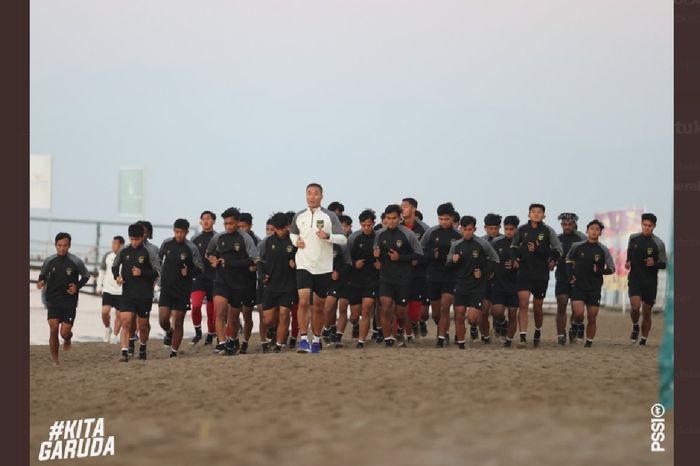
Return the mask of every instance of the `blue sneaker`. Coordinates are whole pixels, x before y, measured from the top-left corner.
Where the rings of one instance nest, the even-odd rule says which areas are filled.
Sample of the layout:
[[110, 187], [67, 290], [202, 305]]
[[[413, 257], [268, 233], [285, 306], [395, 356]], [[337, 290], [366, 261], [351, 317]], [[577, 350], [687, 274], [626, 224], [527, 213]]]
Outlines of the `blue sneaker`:
[[308, 353], [312, 350], [310, 350], [309, 342], [306, 340], [302, 340], [298, 343], [297, 352], [300, 353]]
[[319, 342], [313, 342], [311, 346], [311, 353], [320, 353], [321, 349], [321, 346]]

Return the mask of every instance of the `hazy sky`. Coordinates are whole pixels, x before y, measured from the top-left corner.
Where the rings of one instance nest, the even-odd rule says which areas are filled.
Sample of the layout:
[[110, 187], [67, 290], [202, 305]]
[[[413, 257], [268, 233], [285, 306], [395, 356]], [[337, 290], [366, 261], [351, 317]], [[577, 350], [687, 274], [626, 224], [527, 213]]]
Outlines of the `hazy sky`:
[[558, 228], [556, 217], [560, 211], [573, 211], [588, 221], [595, 212], [644, 205], [659, 216], [658, 235], [668, 241], [672, 219], [673, 107], [673, 2], [647, 1], [361, 1], [145, 1], [32, 0], [31, 5], [31, 153], [54, 155], [54, 217], [118, 220], [118, 169], [122, 166], [143, 166], [146, 170], [146, 217], [156, 223], [170, 223], [179, 216], [194, 222], [204, 208], [219, 213], [231, 205], [253, 213], [258, 234], [263, 232], [265, 218], [274, 211], [305, 208], [304, 187], [313, 180], [325, 186], [324, 204], [340, 199], [354, 219], [364, 206], [379, 209], [408, 195], [417, 198], [429, 224], [436, 223], [435, 206], [450, 199], [462, 214], [473, 214], [481, 221], [488, 211], [525, 217], [531, 200], [546, 203], [549, 223]]

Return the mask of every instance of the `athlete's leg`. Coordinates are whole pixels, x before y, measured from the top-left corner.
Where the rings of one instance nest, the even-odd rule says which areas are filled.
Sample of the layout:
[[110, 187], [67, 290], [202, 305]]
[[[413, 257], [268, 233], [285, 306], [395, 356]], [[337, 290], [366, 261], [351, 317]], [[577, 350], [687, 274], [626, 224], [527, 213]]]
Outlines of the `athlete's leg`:
[[456, 339], [458, 343], [464, 343], [466, 336], [466, 329], [465, 320], [467, 307], [463, 306], [456, 306], [454, 309], [455, 315]]
[[645, 302], [642, 305], [642, 317], [641, 330], [642, 338], [646, 340], [650, 332], [652, 325], [652, 312], [653, 304], [649, 304]]
[[587, 342], [593, 340], [595, 336], [597, 328], [596, 326], [597, 322], [597, 317], [599, 310], [599, 306], [595, 306], [587, 305], [587, 321], [586, 332]]
[[51, 318], [53, 319], [48, 319], [48, 323], [50, 330], [49, 342], [51, 357], [55, 366], [59, 364], [58, 354], [59, 356], [59, 337], [60, 319], [56, 318]]
[[184, 328], [184, 323], [186, 311], [182, 310], [173, 310], [172, 312], [174, 323], [172, 338], [172, 348], [176, 353], [179, 349], [183, 338]]

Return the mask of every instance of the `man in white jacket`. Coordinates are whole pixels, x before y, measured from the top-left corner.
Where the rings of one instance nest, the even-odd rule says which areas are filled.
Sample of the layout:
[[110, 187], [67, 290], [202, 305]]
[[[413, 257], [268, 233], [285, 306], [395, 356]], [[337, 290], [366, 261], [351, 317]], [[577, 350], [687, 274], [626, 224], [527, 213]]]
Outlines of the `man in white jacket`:
[[126, 240], [121, 236], [114, 236], [112, 243], [112, 250], [105, 254], [101, 263], [99, 270], [96, 290], [97, 294], [102, 296], [102, 320], [105, 327], [105, 332], [103, 340], [106, 343], [112, 343], [111, 309], [114, 308], [116, 312], [114, 330], [113, 334], [115, 338], [119, 335], [120, 328], [119, 309], [119, 304], [122, 292], [122, 288], [115, 280], [111, 271], [112, 266], [116, 256]]
[[[298, 317], [300, 336], [301, 340], [297, 351], [301, 353], [319, 353], [321, 348], [320, 336], [324, 322], [324, 308], [326, 296], [331, 283], [331, 274], [333, 270], [333, 244], [345, 245], [347, 240], [336, 214], [322, 207], [323, 189], [320, 184], [312, 183], [306, 187], [306, 199], [308, 208], [297, 213], [294, 218], [290, 227], [290, 236], [292, 244], [298, 248], [295, 258], [299, 299]], [[311, 297], [313, 291], [313, 313], [312, 324], [313, 340], [310, 345], [307, 335]]]

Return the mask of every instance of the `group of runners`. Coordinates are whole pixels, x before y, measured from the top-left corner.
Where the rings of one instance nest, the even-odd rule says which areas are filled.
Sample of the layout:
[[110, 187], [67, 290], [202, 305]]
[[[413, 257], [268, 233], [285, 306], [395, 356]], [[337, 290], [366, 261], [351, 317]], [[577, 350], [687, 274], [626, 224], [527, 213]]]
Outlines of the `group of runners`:
[[[387, 347], [411, 345], [417, 337], [427, 337], [430, 317], [437, 328], [435, 347], [449, 345], [451, 321], [455, 323], [453, 343], [465, 350], [469, 325], [469, 339], [491, 345], [492, 337], [510, 348], [519, 331], [519, 345], [527, 345], [530, 298], [535, 322], [532, 343], [537, 348], [542, 338], [543, 306], [551, 271], [555, 269], [557, 309], [556, 323], [557, 343], [563, 346], [583, 340], [586, 348], [594, 343], [604, 275], [615, 273], [615, 264], [607, 247], [598, 241], [605, 226], [595, 219], [587, 223], [585, 233], [579, 230], [575, 213], [563, 213], [558, 217], [563, 231], [558, 234], [544, 222], [545, 206], [536, 202], [529, 206], [527, 222], [514, 215], [502, 216], [490, 213], [484, 218], [484, 236], [477, 236], [477, 219], [459, 214], [450, 202], [437, 206], [438, 225], [430, 227], [423, 222], [416, 199], [404, 198], [400, 204], [387, 205], [378, 219], [374, 210], [366, 209], [358, 215], [359, 229], [352, 231], [352, 220], [338, 201], [322, 208], [323, 188], [315, 182], [306, 187], [307, 208], [298, 212], [278, 212], [267, 219], [265, 239], [252, 233], [252, 216], [232, 207], [220, 214], [224, 230], [215, 232], [216, 214], [205, 210], [200, 216], [201, 232], [187, 240], [190, 224], [185, 218], [174, 221], [173, 236], [157, 247], [152, 242], [152, 225], [144, 221], [128, 226], [128, 241], [117, 235], [101, 264], [96, 290], [102, 295], [102, 313], [106, 342], [118, 335], [121, 343], [120, 361], [126, 362], [138, 352], [139, 359], [146, 359], [155, 283], [159, 281], [158, 317], [171, 358], [179, 355], [186, 313], [191, 310], [195, 335], [190, 344], [210, 345], [216, 355], [246, 354], [253, 329], [253, 312], [260, 312], [260, 342], [263, 353], [291, 348], [300, 353], [320, 353], [324, 345], [341, 346], [349, 322], [356, 348], [364, 348], [370, 339]], [[66, 349], [70, 347], [79, 291], [91, 277], [82, 260], [70, 253], [71, 236], [60, 232], [55, 239], [56, 253], [43, 263], [36, 287], [45, 290], [52, 360], [58, 365], [59, 333]], [[652, 310], [656, 298], [658, 270], [667, 267], [665, 244], [653, 233], [657, 219], [651, 212], [641, 216], [641, 232], [630, 236], [626, 260], [632, 323], [631, 342], [645, 345], [651, 328]], [[203, 306], [206, 311], [207, 335], [202, 332]], [[572, 311], [567, 335], [567, 309], [570, 302]], [[111, 309], [118, 311], [112, 328]]]

